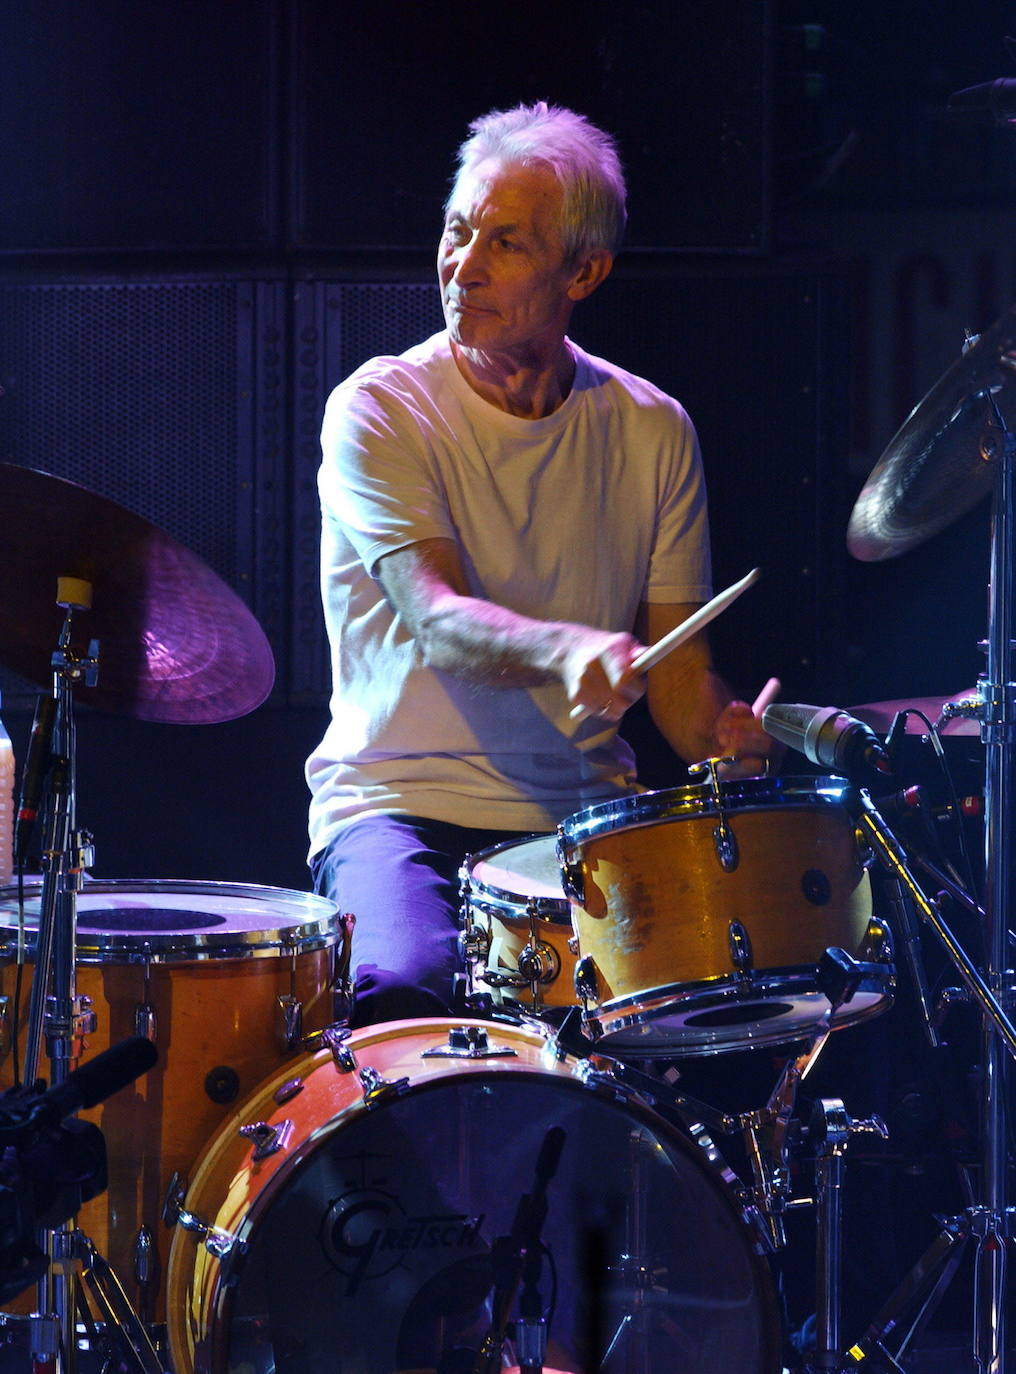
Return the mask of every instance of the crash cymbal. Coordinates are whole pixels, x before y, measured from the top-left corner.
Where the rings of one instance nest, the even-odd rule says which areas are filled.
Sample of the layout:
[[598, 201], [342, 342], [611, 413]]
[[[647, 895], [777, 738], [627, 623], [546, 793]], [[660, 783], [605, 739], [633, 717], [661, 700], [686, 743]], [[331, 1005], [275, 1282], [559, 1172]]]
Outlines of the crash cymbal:
[[972, 508], [991, 489], [995, 465], [987, 459], [996, 449], [1000, 435], [985, 395], [990, 392], [1003, 413], [1007, 428], [1014, 424], [1002, 404], [1016, 392], [1016, 305], [975, 340], [909, 415], [872, 471], [855, 504], [848, 527], [847, 543], [850, 554], [862, 561], [881, 561], [912, 549]]
[[[905, 726], [907, 734], [927, 734], [927, 728], [918, 711], [934, 725], [940, 721], [947, 706], [970, 700], [980, 701], [976, 687], [949, 697], [906, 698], [898, 700], [880, 702], [849, 708], [849, 713], [868, 725], [878, 733], [884, 735], [889, 732], [898, 713], [904, 711], [915, 713], [908, 716]], [[950, 717], [939, 726], [939, 734], [953, 736], [977, 736], [980, 732], [980, 720], [960, 715]]]
[[79, 653], [94, 639], [99, 641], [98, 684], [80, 690], [78, 699], [99, 708], [146, 720], [173, 723], [213, 723], [242, 717], [266, 700], [274, 681], [274, 657], [263, 631], [245, 604], [202, 560], [151, 523], [114, 502], [62, 478], [12, 464], [0, 463], [0, 509], [4, 510], [3, 558], [0, 562], [0, 663], [32, 682], [51, 685], [51, 661], [64, 615], [56, 603], [58, 577], [81, 578], [92, 585], [92, 608], [75, 614], [73, 640]]

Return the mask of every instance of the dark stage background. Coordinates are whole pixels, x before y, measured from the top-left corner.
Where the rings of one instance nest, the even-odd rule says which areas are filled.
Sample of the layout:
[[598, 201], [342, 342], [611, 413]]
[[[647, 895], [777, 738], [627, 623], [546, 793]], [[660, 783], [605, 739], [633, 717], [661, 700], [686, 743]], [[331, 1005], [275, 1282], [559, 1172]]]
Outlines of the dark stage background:
[[[96, 833], [99, 876], [200, 878], [305, 887], [303, 761], [326, 721], [327, 672], [317, 593], [316, 435], [327, 390], [369, 354], [400, 349], [441, 324], [430, 264], [454, 150], [471, 118], [488, 108], [541, 97], [574, 105], [618, 134], [631, 180], [631, 235], [611, 282], [575, 317], [575, 337], [679, 395], [698, 422], [709, 475], [718, 587], [760, 565], [764, 579], [714, 629], [721, 664], [749, 698], [774, 673], [788, 698], [843, 705], [911, 694], [949, 694], [974, 683], [984, 612], [988, 525], [984, 506], [912, 555], [864, 568], [848, 560], [843, 537], [853, 499], [894, 427], [936, 378], [912, 367], [889, 423], [875, 421], [861, 391], [889, 387], [865, 342], [883, 326], [864, 272], [906, 244], [901, 210], [979, 217], [1012, 204], [1012, 146], [994, 131], [948, 130], [940, 115], [949, 91], [1005, 73], [1005, 5], [981, 5], [974, 16], [885, 7], [749, 0], [710, 8], [680, 0], [615, 5], [524, 4], [513, 8], [511, 25], [441, 3], [377, 3], [359, 8], [300, 0], [186, 0], [169, 7], [59, 0], [44, 6], [6, 6], [0, 24], [9, 73], [0, 90], [0, 459], [64, 475], [149, 517], [209, 563], [249, 604], [271, 640], [278, 671], [273, 698], [249, 717], [217, 726], [152, 725], [91, 710], [80, 693], [80, 820]], [[34, 688], [5, 674], [3, 713], [23, 758]], [[983, 286], [964, 323], [981, 328], [1005, 307], [1008, 268]], [[678, 783], [680, 770], [636, 718], [648, 781]], [[863, 263], [843, 226], [861, 212], [877, 245]]]

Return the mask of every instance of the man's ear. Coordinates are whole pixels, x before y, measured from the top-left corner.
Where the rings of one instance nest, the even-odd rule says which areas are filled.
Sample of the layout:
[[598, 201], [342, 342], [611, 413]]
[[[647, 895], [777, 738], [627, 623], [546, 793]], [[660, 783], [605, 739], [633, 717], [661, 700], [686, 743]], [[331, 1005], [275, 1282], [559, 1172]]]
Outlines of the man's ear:
[[580, 301], [592, 294], [611, 272], [613, 264], [613, 255], [607, 250], [600, 247], [583, 251], [579, 259], [568, 292], [569, 298], [573, 301]]

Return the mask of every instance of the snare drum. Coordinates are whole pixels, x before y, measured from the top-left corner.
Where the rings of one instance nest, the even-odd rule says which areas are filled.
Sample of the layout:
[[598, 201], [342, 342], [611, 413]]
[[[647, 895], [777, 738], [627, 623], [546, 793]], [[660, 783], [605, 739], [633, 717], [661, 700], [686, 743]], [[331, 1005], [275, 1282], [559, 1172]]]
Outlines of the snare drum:
[[857, 992], [835, 1014], [833, 1026], [844, 1027], [884, 1010], [891, 1001], [894, 974], [887, 932], [873, 919], [870, 886], [849, 811], [849, 785], [839, 778], [778, 778], [722, 782], [718, 795], [707, 785], [630, 796], [581, 810], [560, 825], [560, 853], [572, 904], [579, 959], [576, 976], [593, 1030], [602, 1034], [603, 1048], [646, 1055], [706, 1054], [786, 1043], [813, 1031], [830, 1005], [817, 979], [817, 965], [827, 947], [840, 947], [865, 966]]
[[[147, 1034], [159, 1049], [159, 1061], [147, 1074], [82, 1116], [97, 1123], [104, 1133], [109, 1161], [109, 1187], [79, 1211], [78, 1222], [131, 1292], [139, 1234], [145, 1225], [166, 1260], [169, 1240], [161, 1219], [166, 1190], [175, 1171], [186, 1177], [200, 1151], [220, 1125], [282, 1057], [293, 1053], [303, 1031], [324, 1027], [332, 1020], [332, 983], [342, 927], [332, 903], [300, 892], [251, 886], [162, 881], [136, 882], [88, 880], [77, 899], [77, 992], [91, 999], [97, 1018], [97, 1031], [87, 1037], [88, 1057], [135, 1033]], [[0, 986], [8, 999], [13, 996], [17, 939], [17, 891], [0, 889]], [[33, 956], [41, 895], [41, 885], [34, 879], [25, 901]], [[26, 978], [19, 1018], [19, 1055], [23, 1057], [31, 980]], [[13, 1080], [10, 1062], [0, 1068], [5, 1087]]]
[[[371, 1027], [273, 1074], [220, 1131], [199, 1161], [172, 1244], [169, 1275], [169, 1345], [175, 1374], [336, 1374], [404, 1374], [473, 1368], [494, 1317], [495, 1254], [504, 1254], [523, 1197], [533, 1193], [539, 1165], [547, 1210], [539, 1236], [546, 1253], [533, 1287], [548, 1324], [545, 1367], [559, 1370], [686, 1371], [704, 1374], [773, 1374], [781, 1368], [779, 1330], [769, 1273], [731, 1191], [702, 1152], [607, 1074], [560, 1055], [540, 1027], [451, 1020], [417, 1020]], [[507, 1367], [525, 1363], [509, 1338], [500, 1352]]]
[[462, 901], [460, 941], [469, 971], [470, 991], [488, 991], [498, 1005], [518, 1003], [532, 1012], [575, 1005], [573, 972], [575, 961], [569, 904], [563, 891], [554, 835], [539, 835], [526, 840], [505, 842], [466, 859], [460, 873]]

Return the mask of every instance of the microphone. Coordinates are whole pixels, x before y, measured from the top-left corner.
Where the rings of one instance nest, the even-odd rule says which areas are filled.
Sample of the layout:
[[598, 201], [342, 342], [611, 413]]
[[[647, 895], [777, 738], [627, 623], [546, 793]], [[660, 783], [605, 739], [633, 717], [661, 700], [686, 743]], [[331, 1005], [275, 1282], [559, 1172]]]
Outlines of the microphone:
[[156, 1063], [158, 1055], [155, 1045], [145, 1037], [134, 1036], [117, 1043], [84, 1063], [69, 1074], [65, 1081], [26, 1101], [23, 1095], [11, 1102], [9, 1093], [0, 1099], [0, 1146], [26, 1134], [38, 1134], [81, 1109], [93, 1107], [126, 1086]]
[[882, 774], [892, 774], [892, 768], [889, 757], [879, 738], [869, 726], [835, 707], [824, 708], [802, 704], [775, 704], [765, 707], [762, 717], [762, 726], [770, 735], [805, 755], [812, 763], [846, 777], [874, 770]]
[[999, 127], [1006, 127], [1016, 124], [1016, 78], [999, 78], [993, 81], [962, 89], [949, 96], [947, 111], [951, 116], [977, 124], [989, 124]]
[[56, 711], [56, 698], [51, 695], [40, 695], [37, 700], [27, 757], [23, 774], [14, 834], [14, 862], [17, 869], [23, 868], [27, 855], [27, 850], [32, 828], [37, 817], [43, 783], [51, 762], [53, 729]]

